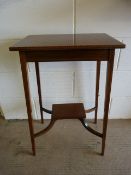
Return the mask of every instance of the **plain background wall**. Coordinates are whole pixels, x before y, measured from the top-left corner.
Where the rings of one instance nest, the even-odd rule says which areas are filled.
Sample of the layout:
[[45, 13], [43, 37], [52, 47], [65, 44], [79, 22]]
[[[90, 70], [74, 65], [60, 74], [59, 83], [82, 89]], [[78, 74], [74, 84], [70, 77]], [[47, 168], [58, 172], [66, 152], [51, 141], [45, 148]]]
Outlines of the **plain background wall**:
[[[110, 112], [109, 114], [110, 118], [131, 118], [131, 0], [36, 0], [1, 0], [0, 3], [0, 106], [6, 119], [22, 119], [27, 118], [21, 73], [18, 53], [8, 51], [8, 47], [20, 39], [31, 34], [45, 34], [49, 33], [53, 34], [60, 33], [106, 33], [115, 37], [127, 45], [126, 49], [116, 51], [112, 89], [110, 105]], [[94, 107], [95, 81], [95, 62], [65, 62], [61, 63], [40, 63], [40, 70], [42, 84], [43, 104], [50, 109], [52, 103], [75, 102], [84, 102], [85, 107]], [[40, 118], [38, 98], [35, 76], [34, 64], [32, 63], [28, 65], [29, 73], [33, 112], [33, 116], [35, 119]], [[104, 94], [106, 69], [106, 63], [102, 63], [100, 92], [99, 103], [99, 110], [98, 114], [99, 118], [102, 118], [103, 114]], [[49, 115], [45, 114], [46, 119], [50, 117]], [[93, 113], [87, 116], [89, 117], [93, 117]]]

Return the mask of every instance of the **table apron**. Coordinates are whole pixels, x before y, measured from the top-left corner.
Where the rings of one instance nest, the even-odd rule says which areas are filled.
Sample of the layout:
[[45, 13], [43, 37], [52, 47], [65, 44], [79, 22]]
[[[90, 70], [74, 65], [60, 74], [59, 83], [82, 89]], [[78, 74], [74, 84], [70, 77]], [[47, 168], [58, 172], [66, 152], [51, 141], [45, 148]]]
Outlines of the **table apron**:
[[109, 49], [94, 49], [90, 50], [54, 50], [36, 51], [24, 51], [25, 57], [26, 55], [26, 61], [29, 62], [52, 62], [59, 61], [108, 61]]

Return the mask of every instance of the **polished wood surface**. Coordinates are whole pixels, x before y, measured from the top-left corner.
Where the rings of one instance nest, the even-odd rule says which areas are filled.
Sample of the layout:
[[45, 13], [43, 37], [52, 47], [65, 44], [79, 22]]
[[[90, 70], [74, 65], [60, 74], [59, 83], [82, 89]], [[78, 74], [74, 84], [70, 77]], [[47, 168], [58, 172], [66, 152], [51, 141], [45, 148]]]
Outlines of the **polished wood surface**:
[[79, 34], [73, 35], [73, 34], [51, 35], [31, 35], [21, 40], [13, 46], [9, 48], [11, 52], [12, 51], [22, 51], [49, 50], [60, 50], [79, 49], [107, 49], [120, 48], [124, 48], [125, 46], [123, 43], [104, 33], [93, 33], [91, 34]]
[[68, 104], [53, 104], [52, 107], [52, 117], [56, 119], [76, 119], [85, 118], [86, 116], [83, 103], [70, 103]]

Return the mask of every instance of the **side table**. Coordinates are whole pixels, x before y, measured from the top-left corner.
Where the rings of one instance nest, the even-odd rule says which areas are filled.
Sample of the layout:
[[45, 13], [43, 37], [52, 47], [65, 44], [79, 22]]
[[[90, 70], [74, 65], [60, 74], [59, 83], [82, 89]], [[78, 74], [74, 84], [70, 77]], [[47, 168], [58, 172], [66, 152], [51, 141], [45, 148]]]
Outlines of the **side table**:
[[[22, 74], [23, 78], [23, 82], [25, 94], [27, 110], [29, 127], [32, 146], [33, 156], [36, 153], [35, 148], [35, 138], [47, 132], [53, 125], [56, 120], [61, 119], [79, 119], [83, 126], [89, 131], [97, 136], [102, 138], [102, 150], [101, 155], [104, 155], [106, 135], [107, 130], [108, 116], [110, 97], [113, 69], [115, 49], [121, 48], [125, 48], [125, 44], [104, 33], [96, 33], [92, 34], [78, 34], [72, 35], [74, 34], [46, 35], [32, 35], [28, 36], [9, 48], [10, 51], [19, 51], [21, 67]], [[85, 110], [83, 103], [54, 104], [52, 106], [52, 110], [47, 109], [42, 106], [42, 99], [40, 79], [39, 62], [55, 62], [58, 61], [97, 61], [96, 72], [96, 84], [95, 103], [95, 107]], [[34, 62], [35, 64], [37, 82], [39, 99], [41, 118], [41, 123], [44, 123], [43, 115], [43, 111], [47, 113], [51, 114], [51, 120], [49, 125], [44, 129], [36, 133], [34, 133], [31, 104], [29, 88], [28, 76], [27, 65], [28, 62]], [[103, 131], [104, 132], [100, 133], [92, 128], [85, 122], [86, 114], [90, 112], [95, 111], [95, 124], [97, 121], [98, 101], [99, 89], [100, 69], [101, 61], [106, 61], [107, 63], [106, 85], [105, 90], [104, 116], [103, 121]]]

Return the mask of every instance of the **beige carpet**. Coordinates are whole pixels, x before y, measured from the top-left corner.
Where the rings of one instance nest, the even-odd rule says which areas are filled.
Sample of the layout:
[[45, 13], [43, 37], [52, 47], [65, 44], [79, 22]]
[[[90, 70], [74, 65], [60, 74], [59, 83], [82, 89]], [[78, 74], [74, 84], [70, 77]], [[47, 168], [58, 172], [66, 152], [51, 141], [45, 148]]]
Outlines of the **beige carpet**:
[[[131, 175], [131, 120], [111, 120], [109, 121], [107, 138], [105, 156], [100, 156], [99, 154], [101, 150], [101, 139], [97, 137], [86, 131], [79, 121], [75, 120], [65, 120], [57, 121], [52, 129], [47, 133], [36, 139], [36, 155], [34, 158], [31, 154], [31, 147], [28, 129], [28, 125], [27, 121], [8, 121], [0, 120], [0, 175]], [[35, 130], [39, 130], [43, 126], [37, 121], [35, 121]], [[102, 122], [103, 121], [99, 121], [97, 126], [90, 124], [99, 130], [100, 130]], [[46, 120], [46, 125], [48, 122]]]

